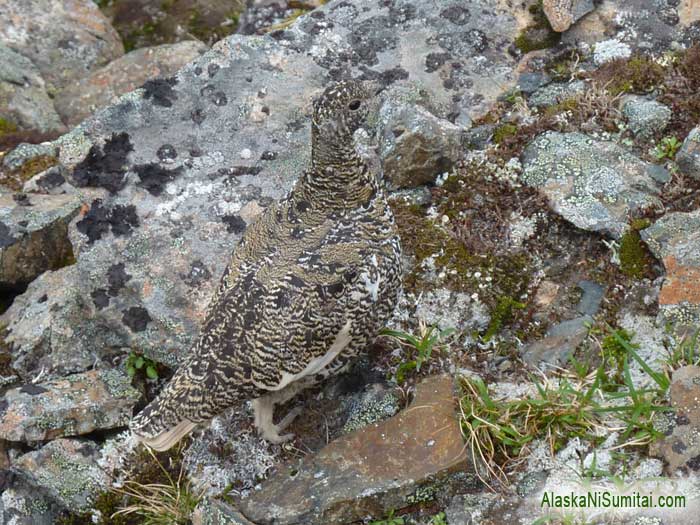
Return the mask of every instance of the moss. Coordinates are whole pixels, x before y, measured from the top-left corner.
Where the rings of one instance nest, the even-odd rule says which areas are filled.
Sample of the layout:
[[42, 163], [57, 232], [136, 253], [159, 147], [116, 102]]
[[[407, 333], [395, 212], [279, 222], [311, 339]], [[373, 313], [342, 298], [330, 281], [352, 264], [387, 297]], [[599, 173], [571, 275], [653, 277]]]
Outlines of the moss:
[[619, 255], [620, 263], [620, 268], [623, 274], [631, 278], [640, 279], [649, 273], [651, 264], [651, 256], [639, 233], [639, 229], [649, 226], [649, 221], [644, 219], [640, 219], [633, 222], [632, 226], [629, 231], [622, 236], [620, 243]]
[[561, 34], [553, 30], [544, 12], [542, 0], [540, 0], [528, 8], [533, 18], [533, 23], [523, 30], [515, 39], [514, 44], [522, 53], [526, 53], [537, 50], [550, 48], [558, 44], [561, 39]]
[[18, 127], [12, 122], [4, 118], [0, 118], [0, 135], [4, 135], [9, 133], [13, 133], [18, 131]]
[[629, 58], [610, 61], [591, 74], [592, 78], [602, 85], [614, 96], [625, 93], [648, 93], [661, 85], [667, 73], [666, 69], [652, 59], [644, 55], [635, 55]]
[[568, 111], [575, 111], [579, 107], [580, 101], [578, 97], [571, 97], [566, 99], [565, 99], [558, 103], [553, 105], [546, 108], [544, 113], [545, 117], [554, 117], [559, 114], [564, 113]]
[[21, 191], [26, 181], [49, 168], [58, 164], [58, 159], [50, 155], [40, 155], [29, 160], [16, 169], [3, 174], [0, 179], [0, 183], [4, 184], [14, 191]]
[[491, 316], [491, 320], [487, 329], [483, 337], [485, 341], [489, 341], [493, 337], [500, 332], [503, 326], [512, 319], [514, 309], [523, 309], [526, 305], [513, 299], [512, 297], [504, 296], [499, 299], [497, 305], [493, 310]]
[[507, 137], [511, 137], [516, 135], [518, 131], [518, 128], [515, 124], [507, 123], [499, 126], [494, 130], [493, 135], [493, 141], [497, 144], [501, 144]]

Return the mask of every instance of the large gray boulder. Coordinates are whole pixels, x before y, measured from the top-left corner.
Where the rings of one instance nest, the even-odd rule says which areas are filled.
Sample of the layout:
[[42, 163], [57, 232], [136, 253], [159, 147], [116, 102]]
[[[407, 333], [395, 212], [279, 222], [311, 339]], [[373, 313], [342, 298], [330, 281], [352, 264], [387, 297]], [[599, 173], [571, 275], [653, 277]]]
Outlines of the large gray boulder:
[[3, 0], [0, 4], [0, 40], [14, 50], [28, 58], [37, 66], [50, 90], [56, 89], [77, 78], [83, 77], [90, 71], [122, 55], [124, 50], [121, 40], [107, 19], [92, 0]]
[[5, 127], [13, 125], [20, 129], [34, 129], [42, 132], [57, 131], [62, 132], [66, 130], [45, 89], [45, 83], [39, 71], [29, 59], [6, 46], [0, 41], [0, 119], [6, 122]]
[[676, 156], [676, 161], [681, 172], [688, 176], [700, 181], [700, 126], [692, 129], [684, 141], [682, 146]]
[[[397, 92], [418, 94], [406, 104], [422, 101], [421, 116], [456, 134], [453, 123], [483, 116], [497, 97], [515, 85], [517, 61], [507, 51], [519, 31], [515, 14], [495, 0], [484, 0], [468, 6], [456, 0], [378, 2], [365, 0], [355, 2], [333, 1], [299, 19], [288, 29], [260, 37], [232, 36], [220, 42], [173, 77], [148, 81], [143, 88], [127, 95], [56, 141], [68, 182], [79, 189], [86, 204], [68, 229], [77, 259], [77, 265], [39, 278], [2, 318], [24, 374], [36, 373], [31, 364], [42, 362], [50, 376], [87, 365], [90, 354], [93, 361], [122, 348], [137, 348], [153, 359], [172, 365], [187, 351], [197, 333], [210, 298], [232, 250], [251, 219], [290, 188], [309, 160], [311, 102], [332, 79], [348, 77], [372, 79], [387, 87], [384, 103], [399, 104]], [[52, 308], [37, 302], [50, 288], [62, 291], [48, 295]], [[436, 165], [434, 176], [443, 168]]]

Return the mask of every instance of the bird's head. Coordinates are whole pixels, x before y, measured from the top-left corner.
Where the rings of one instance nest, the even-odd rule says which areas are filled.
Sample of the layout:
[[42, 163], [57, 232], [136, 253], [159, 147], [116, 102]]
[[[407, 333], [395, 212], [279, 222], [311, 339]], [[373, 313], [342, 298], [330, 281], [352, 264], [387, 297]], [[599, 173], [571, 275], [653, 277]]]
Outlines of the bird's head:
[[313, 107], [313, 130], [320, 137], [331, 139], [350, 136], [367, 121], [368, 117], [373, 110], [376, 92], [378, 92], [377, 85], [370, 81], [346, 80], [333, 83], [326, 88], [321, 96], [315, 100]]

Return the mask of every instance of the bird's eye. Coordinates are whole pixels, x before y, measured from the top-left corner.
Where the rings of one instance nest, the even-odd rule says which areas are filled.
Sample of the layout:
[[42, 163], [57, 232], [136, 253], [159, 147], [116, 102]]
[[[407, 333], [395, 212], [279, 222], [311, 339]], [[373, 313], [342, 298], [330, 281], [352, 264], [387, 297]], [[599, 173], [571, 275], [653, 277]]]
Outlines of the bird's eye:
[[361, 104], [361, 101], [356, 99], [356, 100], [351, 101], [348, 106], [349, 109], [353, 111], [358, 110]]

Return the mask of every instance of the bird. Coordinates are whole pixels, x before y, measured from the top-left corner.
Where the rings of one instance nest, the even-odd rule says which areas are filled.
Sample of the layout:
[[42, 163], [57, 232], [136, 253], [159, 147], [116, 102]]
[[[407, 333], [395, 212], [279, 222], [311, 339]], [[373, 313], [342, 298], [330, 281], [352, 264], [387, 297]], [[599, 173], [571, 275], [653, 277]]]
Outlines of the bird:
[[156, 398], [131, 420], [129, 427], [138, 440], [158, 451], [167, 450], [195, 429], [231, 407], [251, 399], [257, 433], [271, 443], [280, 444], [295, 437], [292, 433], [281, 434], [302, 411], [295, 407], [275, 425], [273, 418], [275, 405], [283, 404], [303, 390], [347, 369], [354, 358], [375, 339], [394, 311], [401, 291], [401, 243], [381, 180], [380, 168], [359, 153], [354, 139], [356, 130], [365, 127], [379, 105], [376, 84], [362, 80], [344, 80], [330, 83], [313, 102], [310, 161], [286, 196], [272, 204], [249, 225], [235, 249], [209, 305], [200, 333], [185, 359]]

